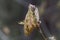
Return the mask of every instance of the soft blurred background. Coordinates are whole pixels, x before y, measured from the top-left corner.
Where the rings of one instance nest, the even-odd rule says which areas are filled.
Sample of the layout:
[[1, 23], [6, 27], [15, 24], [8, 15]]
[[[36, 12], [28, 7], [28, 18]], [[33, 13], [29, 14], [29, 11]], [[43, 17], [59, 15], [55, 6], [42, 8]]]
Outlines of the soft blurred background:
[[[37, 8], [38, 6], [40, 17], [43, 18], [43, 16], [45, 21], [46, 23], [46, 24], [48, 27], [49, 31], [52, 31], [53, 28], [54, 30], [55, 28], [54, 26], [52, 29], [52, 26], [50, 25], [58, 26], [56, 27], [57, 28], [59, 28], [57, 29], [59, 30], [55, 29], [58, 30], [57, 31], [53, 30], [55, 31], [50, 33], [53, 35], [55, 35], [59, 34], [60, 33], [59, 29], [60, 31], [59, 27], [60, 29], [60, 17], [59, 19], [60, 15], [60, 0], [0, 0], [0, 40], [44, 40], [44, 39], [39, 32], [36, 31], [38, 30], [34, 30], [34, 31], [31, 35], [31, 36], [26, 37], [25, 35], [24, 37], [23, 26], [23, 25], [18, 24], [18, 22], [23, 21], [28, 10], [28, 7], [30, 3], [36, 6]], [[56, 23], [57, 21], [57, 25], [53, 23]], [[48, 17], [49, 18], [46, 18], [44, 17]], [[45, 20], [45, 19], [46, 19], [47, 20]], [[58, 22], [59, 22], [59, 23], [58, 24]], [[55, 33], [56, 31], [56, 34]], [[57, 37], [58, 37], [58, 36], [57, 35]], [[60, 37], [60, 36], [59, 35], [59, 37]], [[59, 40], [59, 39], [58, 38], [58, 40]]]

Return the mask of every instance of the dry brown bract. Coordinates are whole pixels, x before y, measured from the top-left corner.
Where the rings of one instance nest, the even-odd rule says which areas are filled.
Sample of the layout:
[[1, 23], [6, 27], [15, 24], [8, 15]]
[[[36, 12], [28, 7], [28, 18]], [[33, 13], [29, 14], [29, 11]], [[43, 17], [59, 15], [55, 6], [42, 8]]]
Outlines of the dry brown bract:
[[27, 36], [29, 36], [35, 28], [38, 28], [39, 23], [37, 21], [35, 13], [34, 12], [35, 10], [36, 9], [30, 6], [29, 7], [29, 8], [24, 21], [24, 34]]

